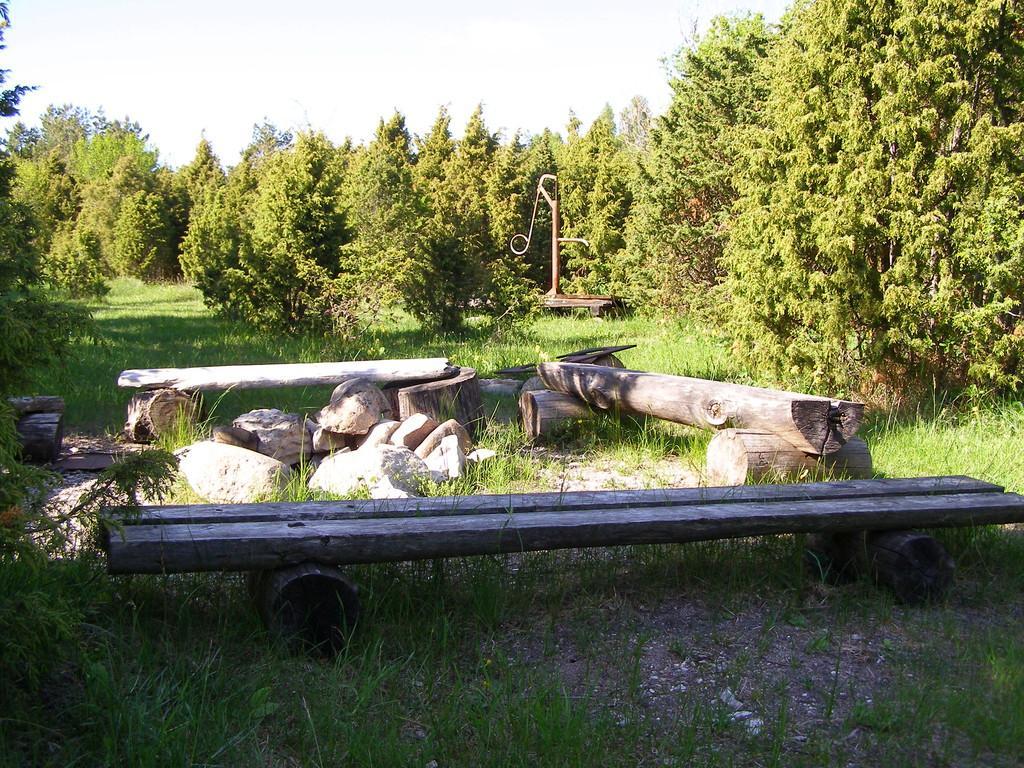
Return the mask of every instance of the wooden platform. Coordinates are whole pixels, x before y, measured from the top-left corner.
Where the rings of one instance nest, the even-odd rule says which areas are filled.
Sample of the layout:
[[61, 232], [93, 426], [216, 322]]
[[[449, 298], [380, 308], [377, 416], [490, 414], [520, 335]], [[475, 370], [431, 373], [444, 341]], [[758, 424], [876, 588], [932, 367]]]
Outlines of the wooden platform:
[[549, 295], [542, 296], [542, 305], [548, 309], [571, 309], [584, 308], [589, 310], [591, 315], [595, 317], [600, 317], [607, 311], [616, 306], [616, 302], [612, 297], [604, 296], [576, 295]]
[[569, 548], [668, 543], [788, 533], [835, 533], [1024, 522], [1024, 498], [987, 483], [964, 477], [868, 480], [790, 485], [449, 497], [422, 499], [151, 507], [107, 533], [108, 569], [113, 573], [161, 573], [220, 570], [269, 570], [306, 562], [336, 565]]

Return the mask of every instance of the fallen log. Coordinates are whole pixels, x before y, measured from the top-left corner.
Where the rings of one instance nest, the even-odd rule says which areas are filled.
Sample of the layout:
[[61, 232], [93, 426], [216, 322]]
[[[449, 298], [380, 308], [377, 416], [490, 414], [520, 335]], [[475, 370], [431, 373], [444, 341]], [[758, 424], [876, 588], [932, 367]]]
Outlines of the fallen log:
[[483, 428], [484, 412], [480, 387], [475, 370], [471, 368], [463, 368], [456, 376], [443, 380], [406, 387], [399, 389], [397, 394], [400, 421], [406, 419], [414, 414], [423, 414], [441, 423], [453, 418], [465, 427], [472, 438]]
[[169, 388], [187, 391], [199, 391], [339, 384], [343, 380], [357, 377], [366, 378], [378, 384], [419, 381], [430, 381], [451, 377], [459, 371], [444, 358], [284, 364], [212, 366], [208, 367], [151, 369], [131, 369], [122, 371], [118, 379], [118, 387], [150, 389]]
[[175, 389], [166, 388], [141, 392], [133, 395], [128, 405], [127, 419], [124, 428], [126, 436], [134, 442], [147, 442], [171, 429], [180, 418], [194, 424], [199, 418], [201, 407], [198, 397]]
[[51, 462], [56, 460], [60, 453], [63, 437], [63, 413], [29, 413], [18, 420], [16, 424], [17, 435], [23, 457], [30, 460], [40, 462]]
[[779, 481], [806, 476], [818, 479], [826, 475], [868, 479], [872, 473], [872, 460], [866, 441], [853, 436], [836, 452], [822, 456], [804, 453], [774, 434], [747, 430], [727, 429], [716, 434], [708, 444], [706, 469], [709, 485], [741, 485], [748, 481], [759, 481], [766, 478]]
[[864, 404], [821, 397], [687, 377], [666, 375], [571, 363], [540, 363], [537, 372], [549, 389], [576, 396], [599, 408], [655, 417], [692, 426], [716, 430], [730, 427], [774, 433], [804, 453], [827, 454], [836, 452], [858, 431], [863, 414]]
[[519, 408], [522, 425], [529, 439], [534, 440], [555, 434], [577, 421], [593, 419], [597, 414], [586, 402], [574, 396], [548, 390], [541, 389], [522, 391], [519, 401]]
[[63, 413], [65, 409], [65, 403], [63, 398], [58, 396], [26, 396], [22, 397], [11, 397], [6, 400], [17, 418], [33, 413]]

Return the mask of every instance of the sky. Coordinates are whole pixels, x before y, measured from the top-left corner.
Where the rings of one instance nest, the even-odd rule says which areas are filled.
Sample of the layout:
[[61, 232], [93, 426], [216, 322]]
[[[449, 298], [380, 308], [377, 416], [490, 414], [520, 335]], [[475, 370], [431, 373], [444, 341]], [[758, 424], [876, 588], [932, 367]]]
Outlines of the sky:
[[11, 71], [7, 82], [39, 86], [21, 101], [21, 120], [34, 125], [47, 105], [68, 103], [139, 121], [166, 165], [177, 166], [189, 162], [201, 137], [206, 136], [226, 166], [234, 163], [252, 135], [253, 125], [267, 120], [281, 129], [323, 131], [334, 141], [369, 141], [380, 118], [401, 110], [412, 133], [425, 134], [443, 105], [449, 110], [456, 135], [480, 102], [491, 131], [536, 133], [548, 127], [562, 132], [571, 110], [588, 125], [608, 103], [618, 113], [636, 94], [645, 97], [657, 115], [670, 102], [669, 69], [674, 54], [717, 14], [755, 11], [776, 22], [787, 4], [781, 0], [518, 0], [501, 3], [389, 0], [379, 3], [318, 0], [176, 0], [9, 0], [11, 22], [0, 67]]

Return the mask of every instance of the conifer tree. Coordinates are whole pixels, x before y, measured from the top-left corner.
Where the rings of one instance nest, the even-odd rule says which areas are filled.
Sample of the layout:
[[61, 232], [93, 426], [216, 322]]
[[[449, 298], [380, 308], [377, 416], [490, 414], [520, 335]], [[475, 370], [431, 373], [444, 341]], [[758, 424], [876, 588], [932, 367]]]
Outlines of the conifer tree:
[[412, 143], [403, 116], [397, 112], [387, 121], [380, 121], [373, 141], [353, 158], [347, 191], [352, 226], [356, 234], [351, 256], [363, 278], [364, 292], [378, 304], [395, 297], [419, 260], [421, 245], [420, 228], [423, 209], [413, 185]]
[[1022, 160], [1024, 64], [1018, 32], [1024, 22], [1019, 3], [994, 0], [972, 3], [961, 0], [820, 0], [797, 10], [771, 59], [764, 127], [755, 131], [745, 155], [738, 217], [728, 252], [731, 327], [744, 356], [783, 375], [795, 372], [824, 387], [841, 387], [874, 371], [885, 379], [919, 377], [923, 371], [951, 381], [1013, 386], [1019, 384], [1024, 335], [1019, 321], [1024, 285]]
[[720, 283], [726, 273], [721, 259], [727, 238], [732, 205], [737, 196], [733, 182], [743, 131], [756, 123], [766, 96], [766, 83], [760, 67], [768, 53], [773, 34], [760, 15], [713, 18], [709, 30], [692, 46], [685, 47], [676, 56], [676, 72], [671, 81], [673, 97], [667, 113], [655, 119], [649, 135], [649, 154], [641, 160], [636, 197], [627, 227], [627, 256], [634, 279], [632, 287], [634, 301], [656, 298], [660, 307], [677, 312], [700, 310], [716, 295], [710, 290]]

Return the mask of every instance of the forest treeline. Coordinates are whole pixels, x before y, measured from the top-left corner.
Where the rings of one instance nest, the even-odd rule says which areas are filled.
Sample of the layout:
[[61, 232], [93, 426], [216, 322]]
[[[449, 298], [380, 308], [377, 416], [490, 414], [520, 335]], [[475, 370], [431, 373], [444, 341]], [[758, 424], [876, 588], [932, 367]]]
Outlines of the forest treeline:
[[528, 225], [539, 175], [558, 173], [565, 237], [585, 238], [592, 246], [567, 245], [562, 290], [617, 295], [634, 310], [709, 319], [731, 339], [737, 355], [778, 380], [843, 389], [922, 378], [1010, 390], [1019, 386], [1024, 333], [1020, 318], [1024, 276], [1021, 6], [1014, 0], [801, 0], [776, 27], [759, 16], [716, 18], [701, 38], [681, 48], [674, 61], [671, 105], [656, 116], [637, 98], [617, 118], [609, 107], [588, 127], [573, 117], [563, 132], [502, 136], [490, 131], [479, 108], [464, 127], [454, 127], [443, 109], [426, 135], [411, 136], [401, 113], [382, 120], [369, 143], [335, 145], [318, 131], [291, 133], [261, 124], [236, 165], [226, 169], [203, 139], [192, 162], [174, 171], [162, 165], [139, 125], [68, 106], [48, 108], [37, 129], [17, 123], [6, 138], [14, 169], [11, 198], [33, 215], [32, 244], [47, 282], [76, 296], [100, 295], [110, 275], [194, 280], [213, 309], [267, 329], [343, 333], [379, 307], [404, 306], [430, 329], [453, 331], [472, 313], [500, 324], [528, 315], [548, 283], [549, 217], [541, 204], [530, 250], [520, 258], [508, 249], [509, 238]]

